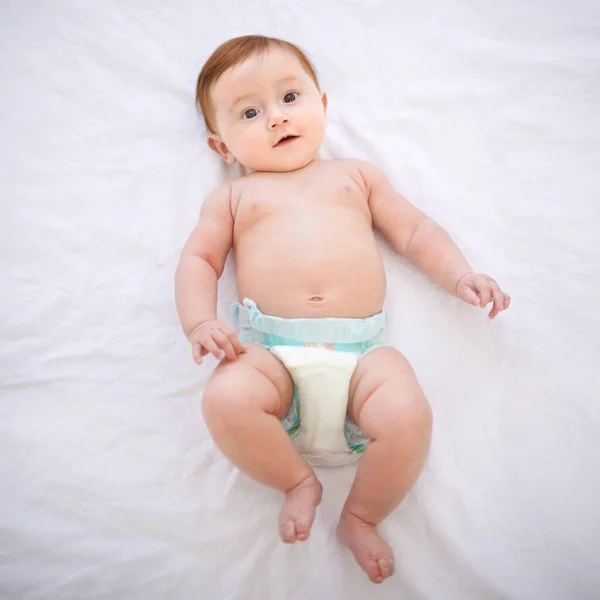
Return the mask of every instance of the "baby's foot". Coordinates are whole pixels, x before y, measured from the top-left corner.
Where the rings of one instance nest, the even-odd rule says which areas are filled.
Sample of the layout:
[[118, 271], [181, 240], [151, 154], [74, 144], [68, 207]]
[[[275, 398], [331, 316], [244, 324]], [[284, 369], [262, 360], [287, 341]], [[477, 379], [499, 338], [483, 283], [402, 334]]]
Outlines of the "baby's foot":
[[364, 521], [344, 511], [341, 516], [337, 528], [338, 539], [351, 550], [355, 559], [374, 583], [380, 583], [394, 573], [394, 562], [393, 553], [390, 547], [379, 535], [375, 526]]
[[315, 474], [311, 472], [311, 475], [302, 481], [286, 493], [285, 503], [280, 513], [279, 524], [280, 537], [284, 543], [292, 543], [296, 541], [303, 541], [307, 539], [315, 517], [316, 509], [321, 500], [322, 494], [322, 486]]

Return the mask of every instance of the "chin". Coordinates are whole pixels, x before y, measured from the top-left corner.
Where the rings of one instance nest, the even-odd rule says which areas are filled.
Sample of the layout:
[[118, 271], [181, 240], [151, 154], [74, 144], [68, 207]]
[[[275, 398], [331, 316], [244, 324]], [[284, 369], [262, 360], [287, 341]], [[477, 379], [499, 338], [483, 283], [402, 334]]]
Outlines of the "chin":
[[287, 172], [299, 170], [305, 167], [309, 164], [314, 160], [315, 156], [311, 156], [310, 158], [303, 158], [302, 160], [292, 161], [287, 161], [282, 164], [272, 165], [274, 166], [270, 170], [277, 172]]
[[271, 161], [267, 160], [258, 163], [252, 164], [253, 161], [249, 161], [245, 166], [255, 172], [289, 172], [298, 170], [304, 168], [314, 160], [317, 155], [317, 150], [308, 154], [303, 154], [295, 156], [280, 157], [276, 160]]

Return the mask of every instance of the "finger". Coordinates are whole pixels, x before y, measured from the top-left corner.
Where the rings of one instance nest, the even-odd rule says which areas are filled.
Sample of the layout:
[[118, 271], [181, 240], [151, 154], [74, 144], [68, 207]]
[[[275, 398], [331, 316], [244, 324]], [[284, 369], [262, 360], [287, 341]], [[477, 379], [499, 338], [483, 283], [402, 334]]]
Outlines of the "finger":
[[502, 292], [502, 296], [501, 305], [500, 311], [504, 311], [508, 309], [510, 305], [511, 301], [511, 299], [509, 295]]
[[490, 288], [488, 284], [484, 284], [480, 289], [479, 291], [480, 303], [481, 308], [485, 308], [485, 307], [490, 301], [491, 292]]
[[500, 289], [496, 287], [492, 289], [491, 294], [492, 294], [493, 304], [492, 310], [490, 311], [489, 318], [492, 319], [500, 312], [504, 309], [504, 295]]
[[460, 298], [467, 303], [471, 304], [476, 307], [480, 306], [480, 302], [479, 298], [475, 292], [469, 287], [465, 286], [460, 293]]
[[240, 342], [237, 336], [233, 331], [232, 334], [227, 336], [229, 337], [228, 338], [232, 344], [237, 354], [242, 354], [247, 352], [247, 350], [245, 346]]
[[228, 360], [233, 361], [237, 360], [237, 354], [233, 346], [224, 332], [220, 330], [215, 330], [217, 331], [212, 332], [213, 338], [219, 347], [225, 354]]
[[236, 354], [241, 354], [247, 352], [246, 348], [242, 345], [237, 336], [236, 332], [231, 328], [225, 325], [224, 325], [219, 329], [224, 332], [227, 337], [235, 350]]
[[203, 345], [208, 352], [206, 353], [210, 353], [218, 359], [223, 358], [223, 353], [216, 342], [212, 337], [208, 337], [203, 341]]
[[193, 357], [194, 359], [197, 364], [201, 364], [203, 361], [201, 349], [201, 345], [199, 344], [193, 344], [192, 347], [192, 351]]

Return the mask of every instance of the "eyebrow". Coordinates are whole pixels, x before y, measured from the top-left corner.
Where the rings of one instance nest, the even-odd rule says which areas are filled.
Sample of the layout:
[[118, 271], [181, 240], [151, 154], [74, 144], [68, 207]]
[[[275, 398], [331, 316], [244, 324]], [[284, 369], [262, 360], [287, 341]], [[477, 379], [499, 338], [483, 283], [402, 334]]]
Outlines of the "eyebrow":
[[[239, 97], [232, 103], [228, 112], [232, 112], [235, 106], [245, 100], [255, 95], [254, 93], [249, 93], [243, 95]], [[275, 83], [278, 84], [286, 82], [298, 82], [301, 80], [295, 76], [288, 76], [277, 80]]]

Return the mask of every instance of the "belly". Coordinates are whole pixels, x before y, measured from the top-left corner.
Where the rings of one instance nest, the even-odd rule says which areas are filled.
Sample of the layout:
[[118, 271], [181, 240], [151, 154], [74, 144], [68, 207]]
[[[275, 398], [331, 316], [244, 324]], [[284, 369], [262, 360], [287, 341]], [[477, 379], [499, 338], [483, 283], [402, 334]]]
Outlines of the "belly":
[[364, 318], [382, 311], [385, 294], [385, 274], [380, 254], [370, 225], [364, 221], [348, 223], [312, 222], [308, 228], [299, 223], [275, 219], [248, 232], [235, 242], [238, 290], [240, 300], [247, 297], [255, 301], [262, 313], [287, 318], [308, 318], [331, 317]]

